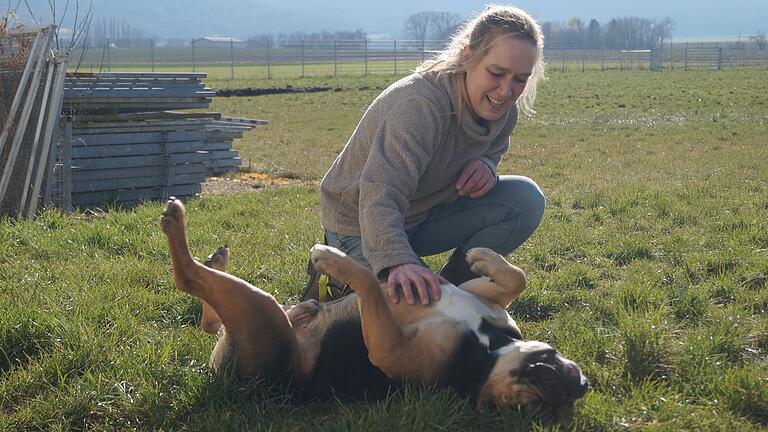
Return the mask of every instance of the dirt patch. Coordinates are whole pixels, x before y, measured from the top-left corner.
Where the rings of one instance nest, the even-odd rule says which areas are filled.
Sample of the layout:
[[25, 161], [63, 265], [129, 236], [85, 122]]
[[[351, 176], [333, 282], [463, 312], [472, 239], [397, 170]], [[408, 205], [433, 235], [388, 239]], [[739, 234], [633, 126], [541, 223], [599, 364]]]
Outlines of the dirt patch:
[[288, 86], [286, 87], [258, 88], [253, 87], [247, 88], [236, 88], [232, 89], [228, 88], [222, 89], [216, 91], [216, 96], [224, 97], [237, 96], [255, 96], [292, 93], [309, 93], [333, 91], [339, 92], [344, 90], [342, 88], [322, 87], [296, 87]]
[[209, 177], [202, 185], [201, 195], [226, 195], [253, 191], [261, 188], [294, 185], [299, 185], [318, 184], [319, 182], [315, 180], [309, 180], [272, 176], [262, 173], [236, 173], [218, 177]]

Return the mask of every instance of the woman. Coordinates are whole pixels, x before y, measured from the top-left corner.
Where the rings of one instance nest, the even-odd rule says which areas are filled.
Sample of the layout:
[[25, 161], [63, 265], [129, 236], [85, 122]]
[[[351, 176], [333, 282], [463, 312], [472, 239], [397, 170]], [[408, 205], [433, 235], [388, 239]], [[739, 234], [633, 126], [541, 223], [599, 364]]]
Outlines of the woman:
[[[398, 285], [409, 304], [440, 299], [440, 284], [449, 281], [456, 285], [474, 277], [463, 257], [471, 247], [488, 247], [503, 255], [510, 253], [526, 240], [539, 225], [544, 209], [544, 195], [532, 180], [519, 176], [497, 176], [496, 167], [509, 145], [509, 137], [517, 122], [519, 109], [532, 113], [537, 81], [543, 76], [543, 35], [537, 23], [524, 11], [513, 7], [489, 6], [463, 27], [436, 58], [421, 65], [416, 72], [392, 84], [372, 102], [346, 145], [321, 181], [322, 223], [325, 229], [326, 243], [340, 249], [387, 281], [389, 298], [396, 304], [399, 300]], [[455, 250], [436, 276], [419, 257], [451, 250]]]

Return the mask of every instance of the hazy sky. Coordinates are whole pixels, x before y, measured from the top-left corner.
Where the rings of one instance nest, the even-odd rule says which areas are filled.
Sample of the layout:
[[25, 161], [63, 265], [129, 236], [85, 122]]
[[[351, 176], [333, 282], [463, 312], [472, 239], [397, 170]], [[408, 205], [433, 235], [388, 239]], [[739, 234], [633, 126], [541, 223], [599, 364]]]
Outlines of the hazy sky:
[[[369, 34], [379, 34], [401, 38], [402, 25], [410, 14], [421, 11], [447, 11], [468, 17], [488, 2], [468, 0], [391, 0], [370, 2], [361, 0], [334, 0], [325, 2], [316, 0], [93, 0], [93, 9], [96, 17], [104, 16], [124, 18], [132, 26], [139, 29], [147, 36], [187, 38], [216, 35], [244, 38], [258, 34], [289, 33], [294, 31], [347, 30], [363, 29]], [[565, 21], [575, 15], [586, 22], [594, 18], [603, 24], [612, 18], [628, 16], [661, 19], [671, 17], [676, 23], [675, 38], [695, 36], [748, 35], [761, 31], [768, 31], [768, 0], [588, 0], [519, 0], [513, 3], [526, 10], [540, 21]], [[44, 11], [49, 18], [47, 0], [29, 0], [35, 11]], [[9, 2], [13, 4], [20, 0], [0, 0], [0, 5]], [[82, 5], [90, 0], [80, 0]]]

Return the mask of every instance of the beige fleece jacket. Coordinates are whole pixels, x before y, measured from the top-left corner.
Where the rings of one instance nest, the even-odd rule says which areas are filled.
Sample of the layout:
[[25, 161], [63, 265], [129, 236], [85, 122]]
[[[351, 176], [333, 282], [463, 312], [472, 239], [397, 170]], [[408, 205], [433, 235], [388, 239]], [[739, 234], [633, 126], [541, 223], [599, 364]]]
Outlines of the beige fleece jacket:
[[323, 228], [336, 233], [361, 237], [364, 255], [376, 274], [392, 266], [407, 263], [420, 263], [409, 243], [405, 230], [422, 222], [434, 206], [455, 200], [458, 196], [455, 184], [462, 169], [473, 159], [481, 159], [496, 173], [496, 167], [509, 145], [509, 137], [517, 122], [518, 112], [517, 106], [499, 120], [481, 125], [474, 120], [468, 108], [464, 108], [460, 123], [456, 111], [459, 74], [443, 74], [439, 79], [435, 73], [414, 73], [392, 84], [372, 102], [345, 146], [321, 181], [321, 213]]

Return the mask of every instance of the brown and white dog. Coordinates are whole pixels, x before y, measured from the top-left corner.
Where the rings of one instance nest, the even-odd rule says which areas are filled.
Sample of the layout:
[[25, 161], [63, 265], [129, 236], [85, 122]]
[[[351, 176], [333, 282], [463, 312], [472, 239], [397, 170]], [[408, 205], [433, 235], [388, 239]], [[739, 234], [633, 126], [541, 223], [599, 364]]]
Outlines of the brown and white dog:
[[310, 300], [285, 309], [269, 294], [238, 278], [224, 272], [229, 251], [225, 246], [216, 251], [204, 265], [194, 259], [189, 251], [184, 205], [171, 197], [162, 216], [161, 225], [168, 239], [176, 286], [204, 301], [202, 327], [220, 337], [210, 357], [210, 364], [216, 371], [226, 366], [242, 376], [256, 376], [275, 381], [287, 380], [304, 397], [312, 398], [332, 394], [353, 397], [381, 398], [405, 381], [454, 388], [463, 396], [471, 398], [479, 409], [496, 406], [525, 405], [542, 405], [557, 409], [569, 406], [588, 391], [587, 380], [578, 366], [545, 343], [523, 340], [520, 330], [505, 308], [525, 289], [525, 274], [498, 254], [488, 249], [471, 249], [466, 256], [472, 271], [483, 276], [458, 286], [443, 285], [441, 299], [428, 306], [390, 303], [386, 298], [384, 288], [370, 271], [334, 248], [318, 245], [311, 250], [311, 259], [318, 270], [350, 285], [355, 293], [334, 302], [321, 304]]

